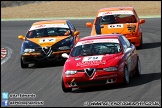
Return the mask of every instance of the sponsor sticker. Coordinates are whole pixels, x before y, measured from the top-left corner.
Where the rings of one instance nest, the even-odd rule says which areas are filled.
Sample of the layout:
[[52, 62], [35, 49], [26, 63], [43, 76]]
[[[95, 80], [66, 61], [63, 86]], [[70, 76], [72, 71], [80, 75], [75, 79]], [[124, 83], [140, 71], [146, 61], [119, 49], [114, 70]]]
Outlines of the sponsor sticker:
[[81, 41], [76, 44], [76, 46], [84, 45], [85, 44], [98, 43], [103, 43], [110, 42], [115, 43], [119, 43], [119, 40], [117, 39], [97, 39], [93, 40]]
[[98, 17], [108, 15], [123, 14], [129, 14], [133, 15], [133, 12], [132, 11], [128, 11], [125, 10], [121, 11], [112, 11], [104, 12], [100, 12], [98, 15]]
[[39, 25], [36, 25], [31, 27], [29, 31], [38, 29], [45, 28], [58, 27], [65, 28], [69, 28], [67, 24], [43, 24]]
[[84, 66], [96, 66], [101, 64], [105, 65], [103, 64], [106, 64], [106, 61], [104, 60], [97, 60], [93, 61], [89, 61], [79, 62], [78, 61], [77, 66], [83, 67]]
[[99, 55], [101, 56], [88, 56], [83, 58], [82, 62], [78, 62], [77, 65], [78, 66], [82, 66], [80, 67], [85, 66], [91, 66], [94, 65], [92, 66], [97, 65], [104, 64], [107, 62], [102, 59], [103, 57], [103, 55]]

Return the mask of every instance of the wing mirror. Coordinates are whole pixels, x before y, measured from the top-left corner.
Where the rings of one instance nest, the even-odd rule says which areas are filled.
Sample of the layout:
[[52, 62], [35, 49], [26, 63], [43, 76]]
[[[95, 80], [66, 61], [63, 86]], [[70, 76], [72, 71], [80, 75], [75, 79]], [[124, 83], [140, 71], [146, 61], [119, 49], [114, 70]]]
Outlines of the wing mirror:
[[130, 51], [132, 48], [127, 48], [125, 52], [125, 53]]
[[92, 25], [92, 22], [87, 22], [86, 25], [88, 27], [92, 27], [93, 23]]
[[69, 58], [69, 55], [67, 53], [63, 53], [61, 56], [64, 58]]
[[22, 40], [25, 40], [25, 36], [21, 35], [19, 35], [18, 38]]
[[80, 34], [80, 32], [79, 31], [75, 31], [74, 34], [76, 36]]
[[141, 24], [145, 23], [145, 19], [141, 19], [140, 21], [140, 25]]

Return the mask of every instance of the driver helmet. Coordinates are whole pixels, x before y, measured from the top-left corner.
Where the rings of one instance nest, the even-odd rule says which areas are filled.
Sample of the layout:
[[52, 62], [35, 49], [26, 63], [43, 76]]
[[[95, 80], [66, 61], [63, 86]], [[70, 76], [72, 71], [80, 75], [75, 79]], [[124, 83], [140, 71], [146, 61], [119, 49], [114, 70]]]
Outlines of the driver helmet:
[[102, 21], [105, 22], [114, 22], [115, 18], [114, 19], [114, 15], [105, 15], [107, 16], [102, 16]]
[[64, 34], [65, 36], [69, 36], [70, 32], [69, 34], [69, 30], [67, 30]]
[[91, 54], [92, 46], [91, 44], [87, 45], [83, 45], [82, 47], [83, 55], [87, 55]]
[[43, 36], [44, 34], [44, 30], [42, 29], [38, 29], [37, 32], [37, 36]]

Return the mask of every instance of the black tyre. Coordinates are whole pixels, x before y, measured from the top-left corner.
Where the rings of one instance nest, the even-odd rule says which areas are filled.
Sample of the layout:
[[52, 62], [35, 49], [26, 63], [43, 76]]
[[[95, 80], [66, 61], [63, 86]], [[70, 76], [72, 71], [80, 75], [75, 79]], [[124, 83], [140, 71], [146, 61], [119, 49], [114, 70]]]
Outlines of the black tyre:
[[141, 66], [139, 58], [138, 57], [136, 68], [135, 77], [140, 77], [141, 75]]
[[140, 45], [136, 48], [138, 49], [142, 49], [143, 41], [142, 35], [141, 38]]
[[72, 88], [66, 88], [62, 79], [62, 90], [65, 92], [71, 92], [72, 90]]
[[125, 66], [124, 69], [124, 79], [123, 84], [125, 85], [129, 84], [130, 78], [129, 72], [127, 66]]
[[28, 68], [28, 64], [24, 64], [22, 57], [20, 61], [21, 63], [21, 68]]

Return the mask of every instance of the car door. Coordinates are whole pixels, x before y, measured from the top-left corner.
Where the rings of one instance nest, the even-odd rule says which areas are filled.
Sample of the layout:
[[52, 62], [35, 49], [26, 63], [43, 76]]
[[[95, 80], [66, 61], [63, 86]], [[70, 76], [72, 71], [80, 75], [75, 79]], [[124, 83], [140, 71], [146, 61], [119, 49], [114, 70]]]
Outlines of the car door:
[[135, 46], [131, 43], [130, 42], [125, 36], [122, 36], [124, 41], [125, 41], [125, 42], [127, 46], [127, 50], [129, 50], [128, 54], [129, 52], [129, 60], [130, 58], [129, 63], [130, 67], [130, 71], [133, 71], [136, 65], [137, 61], [137, 55], [136, 51]]
[[131, 48], [129, 48], [129, 47], [123, 38], [123, 36], [121, 36], [120, 38], [120, 42], [121, 41], [124, 52], [123, 55], [124, 53], [123, 59], [124, 57], [125, 62], [127, 65], [128, 71], [131, 72], [132, 68], [131, 70], [132, 63], [131, 52]]

